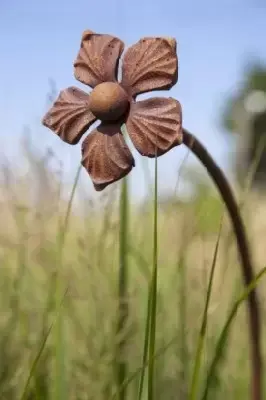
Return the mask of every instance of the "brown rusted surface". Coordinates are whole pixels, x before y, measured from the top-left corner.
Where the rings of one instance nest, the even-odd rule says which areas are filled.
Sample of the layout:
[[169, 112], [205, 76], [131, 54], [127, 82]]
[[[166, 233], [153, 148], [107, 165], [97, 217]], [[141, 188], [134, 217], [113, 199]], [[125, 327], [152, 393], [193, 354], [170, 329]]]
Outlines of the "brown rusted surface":
[[57, 99], [51, 108], [44, 117], [42, 121], [43, 125], [49, 128], [53, 131], [64, 141], [70, 144], [77, 144], [82, 136], [96, 120], [96, 117], [90, 112], [89, 105], [89, 95], [83, 91], [75, 87], [70, 87], [62, 91], [61, 91]]
[[52, 130], [64, 141], [70, 144], [76, 144], [88, 128], [98, 119], [103, 123], [86, 138], [82, 146], [82, 164], [88, 172], [97, 191], [103, 190], [107, 186], [128, 174], [134, 166], [134, 160], [120, 130], [122, 124], [126, 123], [130, 138], [140, 154], [149, 157], [159, 156], [165, 153], [182, 142], [182, 115], [180, 103], [174, 99], [158, 98], [135, 102], [136, 96], [141, 93], [171, 88], [177, 82], [178, 70], [178, 62], [176, 52], [176, 42], [174, 38], [144, 38], [128, 49], [125, 54], [123, 61], [121, 83], [117, 82], [118, 64], [125, 45], [120, 39], [110, 35], [95, 33], [87, 29], [83, 34], [79, 52], [74, 64], [74, 73], [77, 80], [93, 88], [93, 92], [89, 95], [77, 88], [71, 87], [65, 90], [61, 91], [58, 98], [43, 119], [43, 124]]
[[93, 88], [97, 85], [104, 82], [117, 82], [118, 62], [124, 48], [123, 42], [119, 39], [110, 35], [106, 35], [96, 34], [89, 31], [84, 31], [80, 50], [74, 64], [75, 69], [74, 74], [77, 80]]
[[135, 164], [134, 159], [122, 135], [119, 124], [105, 125], [102, 124], [89, 135], [82, 144], [82, 164], [89, 173], [94, 185], [95, 189], [99, 191], [103, 190], [106, 186], [122, 178], [129, 173]]
[[89, 103], [90, 109], [95, 116], [99, 119], [103, 121], [116, 121], [126, 113], [128, 109], [129, 105], [129, 97], [125, 90], [117, 83], [111, 82], [104, 82], [104, 83], [97, 85], [90, 95], [90, 99]]
[[177, 82], [178, 72], [178, 62], [176, 52], [176, 43], [175, 39], [167, 38], [143, 38], [138, 42], [127, 50], [124, 56], [122, 70], [122, 85], [134, 96], [145, 92], [149, 92], [155, 90], [169, 89]]
[[181, 144], [182, 140], [182, 112], [180, 103], [174, 99], [170, 98], [153, 98], [146, 100], [137, 102], [131, 105], [129, 116], [126, 123], [127, 130], [134, 145], [141, 155], [146, 156], [151, 158], [162, 155], [168, 151], [173, 147], [173, 145]]
[[94, 34], [94, 32], [90, 30], [85, 30], [82, 34], [81, 43], [85, 40], [89, 39], [90, 36]]

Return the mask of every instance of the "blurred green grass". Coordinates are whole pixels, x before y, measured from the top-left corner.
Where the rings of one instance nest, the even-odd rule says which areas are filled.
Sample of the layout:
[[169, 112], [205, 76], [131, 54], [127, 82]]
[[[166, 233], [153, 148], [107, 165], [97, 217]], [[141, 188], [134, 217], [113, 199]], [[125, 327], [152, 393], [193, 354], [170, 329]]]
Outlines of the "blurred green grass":
[[[20, 399], [41, 346], [44, 347], [30, 381], [24, 399], [110, 400], [118, 391], [115, 375], [117, 366], [117, 329], [119, 246], [120, 233], [118, 200], [119, 184], [98, 197], [97, 202], [89, 198], [83, 199], [81, 209], [74, 205], [70, 211], [62, 250], [59, 238], [69, 202], [62, 194], [62, 181], [46, 160], [54, 155], [37, 156], [27, 147], [26, 156], [30, 168], [27, 174], [21, 175], [7, 164], [1, 168], [0, 219], [0, 330], [0, 399], [9, 400]], [[158, 204], [158, 284], [156, 350], [165, 349], [155, 360], [155, 391], [157, 400], [187, 399], [204, 308], [208, 284], [220, 222], [224, 207], [219, 198], [208, 186], [199, 185], [192, 200], [182, 201], [177, 196]], [[125, 340], [128, 375], [133, 374], [141, 367], [149, 280], [152, 274], [153, 212], [152, 198], [143, 207], [131, 205], [127, 240], [128, 286], [128, 318], [121, 334]], [[233, 302], [241, 292], [242, 283], [235, 244], [229, 222], [225, 217], [220, 240], [220, 246], [208, 313], [208, 323], [202, 373], [203, 378], [214, 352], [217, 340]], [[234, 323], [230, 339], [212, 389], [211, 399], [249, 399], [249, 351], [247, 321], [243, 305]], [[254, 252], [257, 272], [266, 264], [262, 249], [266, 230], [266, 207], [258, 196], [249, 196], [244, 211], [247, 217], [248, 231]], [[127, 400], [135, 400], [138, 395], [138, 379], [133, 379], [127, 387]], [[265, 300], [265, 283], [260, 284], [260, 294]], [[52, 325], [51, 334], [45, 339]]]

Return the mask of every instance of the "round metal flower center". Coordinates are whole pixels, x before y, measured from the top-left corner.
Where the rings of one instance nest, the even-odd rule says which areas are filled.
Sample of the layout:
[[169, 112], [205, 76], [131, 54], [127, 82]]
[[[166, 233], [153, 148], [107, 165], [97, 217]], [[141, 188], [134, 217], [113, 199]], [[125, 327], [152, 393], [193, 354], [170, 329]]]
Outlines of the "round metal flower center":
[[117, 83], [111, 82], [105, 82], [96, 86], [91, 93], [89, 99], [89, 104], [91, 112], [99, 119], [103, 121], [116, 121], [125, 114], [128, 108], [129, 104], [129, 99], [127, 94], [123, 88]]

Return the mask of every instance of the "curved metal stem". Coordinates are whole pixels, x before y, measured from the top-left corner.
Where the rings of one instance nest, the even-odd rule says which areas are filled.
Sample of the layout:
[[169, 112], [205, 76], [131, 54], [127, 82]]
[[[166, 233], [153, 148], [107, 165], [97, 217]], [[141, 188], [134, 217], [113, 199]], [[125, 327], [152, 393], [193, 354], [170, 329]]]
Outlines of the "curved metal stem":
[[[183, 142], [194, 154], [206, 168], [216, 185], [226, 205], [235, 232], [242, 269], [242, 273], [245, 285], [248, 286], [255, 277], [253, 269], [249, 247], [244, 225], [240, 213], [238, 206], [226, 177], [206, 149], [195, 136], [185, 129], [183, 129]], [[261, 323], [259, 311], [259, 303], [255, 288], [250, 294], [248, 298], [248, 310], [250, 335], [252, 370], [251, 393], [251, 400], [262, 400], [262, 377], [261, 342]]]

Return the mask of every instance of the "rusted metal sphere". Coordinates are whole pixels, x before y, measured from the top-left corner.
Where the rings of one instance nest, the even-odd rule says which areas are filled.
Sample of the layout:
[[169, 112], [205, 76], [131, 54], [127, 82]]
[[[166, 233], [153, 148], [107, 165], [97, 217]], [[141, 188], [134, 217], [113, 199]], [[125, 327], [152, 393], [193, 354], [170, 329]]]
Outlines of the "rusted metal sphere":
[[111, 82], [105, 82], [96, 86], [90, 95], [89, 102], [89, 106], [92, 113], [99, 119], [103, 121], [116, 121], [125, 114], [128, 108], [129, 104], [129, 99], [128, 95], [124, 89], [117, 83]]

